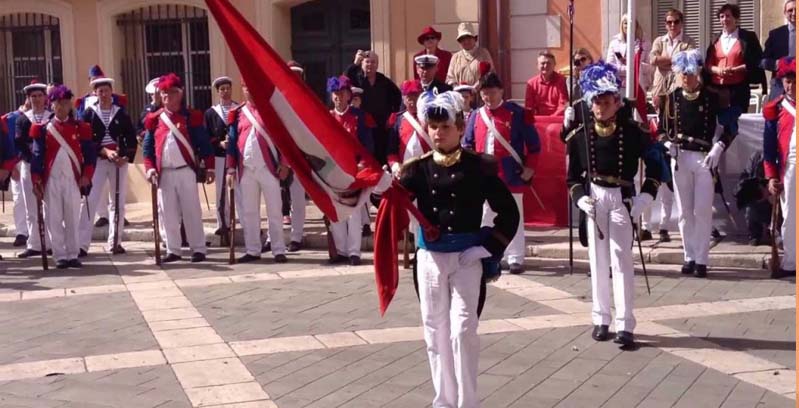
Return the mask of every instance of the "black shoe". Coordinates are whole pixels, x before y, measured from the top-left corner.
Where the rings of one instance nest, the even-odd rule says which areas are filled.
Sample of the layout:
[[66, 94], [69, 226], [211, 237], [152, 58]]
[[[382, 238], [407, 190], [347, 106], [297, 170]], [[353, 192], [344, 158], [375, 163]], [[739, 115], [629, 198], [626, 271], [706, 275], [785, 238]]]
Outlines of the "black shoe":
[[334, 258], [329, 259], [328, 262], [329, 265], [333, 265], [340, 264], [348, 262], [348, 258], [342, 255], [339, 255]]
[[696, 269], [694, 273], [694, 276], [700, 278], [706, 278], [707, 276], [707, 267], [706, 265], [696, 264]]
[[53, 253], [52, 249], [48, 249], [46, 252], [46, 253], [48, 256], [52, 256], [53, 254]]
[[760, 240], [757, 238], [751, 238], [748, 242], [749, 245], [755, 247], [759, 246], [760, 244]]
[[182, 241], [181, 244], [181, 248], [189, 248], [190, 245], [189, 244], [187, 241]]
[[237, 263], [247, 263], [257, 261], [261, 259], [261, 257], [259, 256], [254, 256], [252, 255], [246, 254], [241, 257], [237, 259]]
[[219, 236], [221, 236], [223, 232], [223, 229], [221, 228], [219, 228], [214, 231], [214, 235]]
[[694, 261], [689, 261], [691, 262], [685, 262], [682, 267], [681, 272], [681, 273], [685, 275], [689, 275], [693, 274], [696, 268], [696, 265]]
[[659, 232], [659, 242], [661, 242], [666, 243], [671, 241], [668, 230], [662, 229]]
[[127, 227], [130, 226], [130, 221], [125, 218], [123, 218], [123, 226]]
[[368, 237], [373, 235], [370, 225], [367, 224], [363, 226], [362, 231], [362, 236], [364, 237]]
[[170, 263], [179, 261], [183, 258], [182, 257], [175, 254], [169, 253], [171, 254], [167, 254], [167, 256], [162, 259], [162, 263]]
[[276, 254], [274, 258], [275, 263], [281, 264], [289, 262], [285, 254]]
[[630, 332], [624, 331], [619, 331], [614, 339], [614, 343], [620, 344], [624, 347], [631, 347], [635, 345], [634, 339], [634, 335]]
[[191, 257], [191, 262], [193, 263], [197, 263], [202, 262], [206, 260], [206, 255], [202, 253], [196, 252], [197, 253], [193, 253]]
[[69, 264], [67, 260], [58, 260], [56, 263], [56, 268], [59, 269], [67, 269], [69, 266]]
[[644, 241], [651, 240], [653, 237], [650, 231], [642, 229], [641, 231], [640, 229], [639, 237], [641, 241]]
[[516, 263], [511, 263], [509, 266], [509, 273], [512, 274], [520, 274], [524, 272], [524, 268], [523, 265]]
[[26, 249], [26, 250], [18, 254], [17, 257], [23, 259], [31, 257], [39, 256], [42, 254], [41, 251]]
[[67, 261], [68, 265], [68, 267], [73, 268], [80, 268], [83, 266], [81, 262], [77, 259], [72, 259]]
[[26, 245], [27, 243], [28, 237], [24, 235], [19, 234], [18, 236], [17, 234], [13, 243], [13, 247], [21, 247]]
[[81, 248], [79, 251], [78, 258], [83, 258], [88, 256], [88, 255], [87, 251]]
[[786, 270], [781, 268], [776, 272], [771, 273], [771, 278], [775, 279], [779, 279], [796, 275], [796, 271], [794, 270]]
[[362, 263], [361, 258], [358, 256], [354, 256], [354, 255], [349, 257], [349, 265], [352, 266], [360, 266]]
[[591, 337], [596, 341], [605, 341], [609, 340], [609, 325], [595, 325]]
[[295, 241], [291, 241], [288, 246], [288, 252], [297, 252], [301, 250], [302, 248], [302, 243], [300, 242]]
[[711, 237], [714, 239], [718, 239], [722, 238], [722, 236], [720, 232], [714, 227], [711, 232]]
[[101, 218], [98, 218], [94, 225], [96, 227], [102, 227], [110, 225], [109, 224], [109, 222], [108, 218], [104, 217], [99, 217]]
[[262, 246], [261, 253], [271, 252], [271, 242], [267, 242]]
[[111, 253], [115, 255], [125, 254], [126, 252], [126, 250], [119, 244], [111, 250]]

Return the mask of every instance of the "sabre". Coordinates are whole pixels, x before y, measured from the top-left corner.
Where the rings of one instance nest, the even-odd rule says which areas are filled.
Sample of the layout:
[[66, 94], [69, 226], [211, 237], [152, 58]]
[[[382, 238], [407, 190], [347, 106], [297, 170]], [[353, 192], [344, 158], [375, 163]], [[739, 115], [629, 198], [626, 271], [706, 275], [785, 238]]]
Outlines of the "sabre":
[[533, 186], [529, 186], [530, 188], [530, 190], [534, 198], [542, 209], [546, 210], [546, 207], [540, 197], [537, 193]]
[[[633, 229], [634, 229], [639, 251], [639, 255], [641, 260], [641, 264], [647, 288], [648, 295], [652, 296], [651, 295], [651, 290], [648, 278], [647, 270], [642, 248], [641, 240], [640, 235], [640, 231], [637, 225], [633, 223]], [[631, 217], [631, 223], [633, 221]]]
[[207, 209], [210, 213], [210, 205], [206, 188], [205, 183], [202, 183], [202, 188], [204, 195], [206, 203]]

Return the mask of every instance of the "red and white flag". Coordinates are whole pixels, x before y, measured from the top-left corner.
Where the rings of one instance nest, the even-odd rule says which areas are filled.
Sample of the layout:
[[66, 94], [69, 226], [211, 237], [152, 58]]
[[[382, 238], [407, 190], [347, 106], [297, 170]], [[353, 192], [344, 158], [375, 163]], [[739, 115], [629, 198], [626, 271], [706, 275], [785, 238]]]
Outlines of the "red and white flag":
[[[218, 24], [248, 88], [256, 108], [264, 122], [266, 130], [306, 191], [320, 210], [334, 222], [344, 220], [364, 203], [385, 172], [366, 150], [336, 121], [314, 93], [289, 67], [228, 0], [206, 0], [209, 9]], [[412, 204], [406, 191], [395, 185], [383, 194], [375, 230], [375, 271], [380, 313], [384, 314], [395, 293], [399, 279], [398, 275], [397, 240], [408, 222], [406, 211], [412, 211], [429, 237], [435, 237], [436, 232]], [[358, 155], [366, 165], [358, 168]]]

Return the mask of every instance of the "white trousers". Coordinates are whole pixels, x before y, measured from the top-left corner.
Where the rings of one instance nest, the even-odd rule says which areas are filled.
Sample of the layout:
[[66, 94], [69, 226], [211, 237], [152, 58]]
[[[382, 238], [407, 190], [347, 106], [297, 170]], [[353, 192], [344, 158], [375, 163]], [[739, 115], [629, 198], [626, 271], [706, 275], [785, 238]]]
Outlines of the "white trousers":
[[[113, 205], [113, 200], [112, 195], [110, 188], [102, 188], [100, 194], [100, 199], [98, 200], [98, 204], [96, 208], [96, 214], [98, 218], [105, 218], [110, 220], [109, 215], [112, 211], [111, 208]], [[98, 163], [103, 159], [98, 159]]]
[[781, 230], [783, 242], [784, 252], [783, 258], [781, 264], [782, 269], [791, 271], [795, 271], [796, 265], [795, 257], [796, 231], [796, 174], [795, 163], [789, 163], [783, 180], [784, 184], [784, 190], [780, 197], [782, 214], [784, 221]]
[[114, 226], [115, 210], [116, 174], [117, 166], [107, 160], [98, 159], [92, 181], [92, 189], [87, 200], [88, 211], [85, 204], [81, 205], [79, 242], [82, 249], [89, 251], [94, 225], [95, 214], [100, 208], [107, 207], [105, 190], [111, 191], [112, 206], [109, 215], [109, 225], [107, 241], [107, 248], [112, 250], [114, 243], [114, 234], [119, 231], [117, 244], [121, 244], [124, 231], [124, 223], [129, 164], [125, 164], [119, 168], [120, 189], [119, 190], [120, 208], [119, 222]]
[[295, 176], [289, 188], [291, 203], [291, 227], [290, 240], [294, 242], [302, 242], [304, 231], [304, 225], [306, 217], [306, 198], [304, 188]]
[[162, 214], [161, 221], [164, 226], [166, 238], [167, 254], [181, 255], [181, 242], [180, 225], [182, 219], [186, 233], [186, 237], [192, 253], [206, 253], [205, 234], [204, 235], [202, 215], [195, 172], [189, 167], [178, 169], [163, 169], [159, 178], [158, 198], [160, 210]]
[[[29, 250], [41, 251], [41, 243], [38, 226], [38, 220], [37, 199], [33, 192], [33, 185], [30, 164], [24, 161], [20, 161], [20, 179], [22, 187], [22, 194], [26, 209], [26, 220], [28, 233], [27, 248]], [[45, 233], [45, 246], [50, 249], [49, 234]], [[81, 199], [78, 196], [78, 201]]]
[[333, 236], [337, 252], [340, 256], [361, 256], [361, 251], [363, 228], [362, 217], [363, 205], [358, 208], [354, 208], [350, 217], [344, 220], [330, 224], [330, 231]]
[[[222, 184], [226, 175], [225, 174], [225, 157], [215, 157], [215, 186], [216, 192], [215, 197], [216, 209], [215, 214], [217, 225], [217, 229], [222, 228], [223, 224], [223, 220], [220, 217], [220, 212], [218, 208], [221, 200], [221, 196], [223, 193], [227, 194], [227, 191], [223, 191]], [[225, 199], [224, 218], [225, 217], [224, 223], [229, 223], [230, 215], [230, 204], [227, 196]]]
[[[592, 289], [592, 320], [594, 325], [611, 325], [611, 295], [610, 290], [611, 280], [609, 274], [612, 270], [613, 295], [616, 313], [615, 322], [615, 331], [626, 331], [631, 333], [635, 330], [636, 321], [633, 314], [634, 286], [634, 270], [632, 254], [633, 235], [629, 212], [623, 202], [620, 188], [603, 187], [591, 184], [591, 197], [595, 199], [596, 214], [595, 219], [588, 218], [587, 222]], [[604, 239], [598, 239], [596, 225], [600, 228], [604, 235]]]
[[435, 252], [419, 249], [417, 253], [419, 291], [423, 328], [435, 395], [432, 406], [436, 408], [472, 408], [480, 406], [477, 391], [477, 383], [480, 342], [477, 331], [479, 321], [477, 311], [482, 273], [482, 266], [480, 260], [462, 261], [463, 252], [447, 253]]
[[[677, 205], [680, 212], [679, 221], [679, 227], [683, 242], [684, 258], [687, 263], [693, 261], [697, 264], [707, 265], [712, 224], [712, 211], [714, 188], [711, 172], [702, 166], [705, 155], [701, 152], [681, 150], [676, 159], [672, 159], [672, 168]], [[679, 164], [679, 170], [675, 169]]]
[[[514, 192], [513, 197], [519, 211], [519, 225], [512, 240], [506, 249], [504, 257], [509, 264], [516, 264], [523, 265], [525, 256], [525, 243], [523, 205], [523, 194]], [[494, 217], [497, 215], [486, 202], [483, 207], [483, 213], [482, 226], [493, 226]]]
[[241, 210], [239, 214], [244, 234], [246, 253], [253, 256], [260, 256], [262, 245], [260, 231], [261, 220], [260, 213], [260, 199], [262, 195], [266, 206], [268, 226], [268, 233], [272, 240], [272, 255], [285, 254], [286, 248], [282, 223], [282, 204], [279, 180], [265, 167], [258, 170], [253, 170], [245, 167], [239, 183], [241, 193]]
[[[642, 228], [649, 231], [662, 230], [668, 230], [667, 226], [671, 218], [674, 199], [674, 194], [668, 187], [666, 183], [662, 183], [657, 194], [656, 204], [647, 208], [642, 215]], [[652, 210], [656, 205], [659, 205], [659, 220], [656, 224], [652, 222]]]
[[43, 212], [49, 233], [51, 245], [47, 247], [52, 249], [55, 261], [77, 259], [79, 251], [79, 233], [78, 229], [80, 216], [81, 204], [80, 190], [74, 178], [59, 177], [49, 179], [45, 187], [45, 191], [43, 207]]
[[[27, 210], [23, 196], [23, 186], [21, 180], [17, 181], [12, 179], [10, 182], [10, 186], [12, 194], [13, 204], [13, 210], [15, 230], [15, 235], [22, 235], [27, 237], [29, 234], [27, 223]], [[18, 172], [20, 164], [17, 164], [16, 168]]]

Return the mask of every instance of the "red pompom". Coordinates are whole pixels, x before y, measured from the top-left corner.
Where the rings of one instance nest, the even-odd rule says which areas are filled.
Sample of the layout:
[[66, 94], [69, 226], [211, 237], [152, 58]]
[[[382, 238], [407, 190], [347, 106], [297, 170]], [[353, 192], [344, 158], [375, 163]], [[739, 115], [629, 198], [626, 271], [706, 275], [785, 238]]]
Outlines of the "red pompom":
[[157, 85], [157, 89], [161, 91], [167, 90], [171, 88], [183, 88], [181, 78], [177, 75], [173, 73], [169, 73], [160, 77]]
[[479, 64], [478, 69], [479, 67], [479, 74], [481, 78], [490, 72], [491, 72], [492, 68], [491, 63], [486, 61], [481, 61]]
[[126, 94], [121, 94], [117, 95], [117, 102], [119, 107], [126, 108], [128, 104], [128, 98]]
[[74, 103], [74, 108], [76, 109], [80, 108], [83, 103], [84, 99], [82, 96], [81, 98], [77, 98]]

